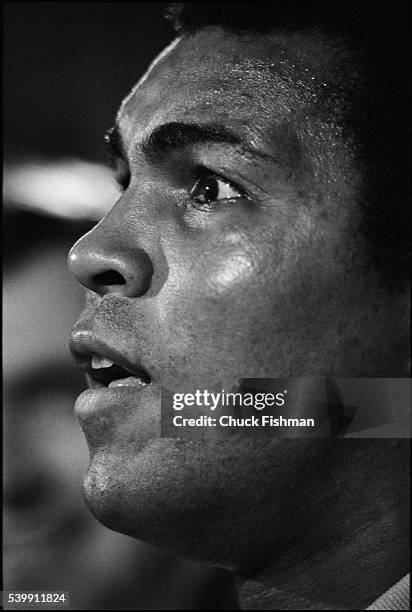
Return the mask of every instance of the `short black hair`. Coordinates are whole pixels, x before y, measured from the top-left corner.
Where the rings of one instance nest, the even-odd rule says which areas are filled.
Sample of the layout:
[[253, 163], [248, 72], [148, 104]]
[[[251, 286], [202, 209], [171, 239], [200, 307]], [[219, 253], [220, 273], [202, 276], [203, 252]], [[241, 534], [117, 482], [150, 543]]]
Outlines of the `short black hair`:
[[382, 9], [385, 10], [390, 5], [393, 13], [396, 8], [396, 2], [366, 2], [318, 0], [273, 0], [271, 1], [246, 2], [232, 1], [220, 2], [216, 1], [206, 2], [175, 2], [169, 3], [166, 15], [167, 19], [171, 20], [177, 33], [184, 34], [192, 33], [209, 26], [219, 26], [238, 33], [245, 32], [254, 32], [265, 33], [281, 29], [297, 31], [301, 31], [316, 27], [335, 32], [350, 31], [357, 27], [365, 27], [368, 22], [375, 21], [379, 24]]
[[[296, 33], [311, 30], [316, 33], [323, 32], [329, 37], [336, 37], [354, 59], [364, 77], [351, 91], [347, 114], [358, 149], [359, 162], [364, 171], [363, 204], [363, 229], [368, 241], [371, 256], [376, 266], [388, 282], [397, 285], [409, 275], [410, 251], [410, 191], [409, 187], [410, 149], [410, 120], [409, 3], [401, 1], [319, 1], [273, 0], [269, 2], [190, 2], [170, 3], [166, 17], [172, 21], [176, 32], [182, 36], [190, 36], [207, 27], [218, 26], [235, 34], [250, 33], [265, 34], [276, 31]], [[349, 62], [348, 70], [354, 65]]]

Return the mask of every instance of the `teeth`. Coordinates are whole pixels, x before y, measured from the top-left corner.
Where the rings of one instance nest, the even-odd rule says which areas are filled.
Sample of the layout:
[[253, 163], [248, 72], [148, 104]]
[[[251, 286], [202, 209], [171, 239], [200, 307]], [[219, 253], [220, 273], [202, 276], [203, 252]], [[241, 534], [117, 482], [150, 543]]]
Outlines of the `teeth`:
[[99, 355], [94, 354], [92, 355], [91, 366], [93, 369], [108, 368], [114, 365], [114, 362], [104, 357]]
[[129, 377], [121, 379], [115, 380], [109, 383], [109, 387], [131, 386], [133, 387], [134, 386], [138, 387], [139, 386], [144, 386], [148, 384], [141, 378], [137, 376], [133, 376], [135, 377]]

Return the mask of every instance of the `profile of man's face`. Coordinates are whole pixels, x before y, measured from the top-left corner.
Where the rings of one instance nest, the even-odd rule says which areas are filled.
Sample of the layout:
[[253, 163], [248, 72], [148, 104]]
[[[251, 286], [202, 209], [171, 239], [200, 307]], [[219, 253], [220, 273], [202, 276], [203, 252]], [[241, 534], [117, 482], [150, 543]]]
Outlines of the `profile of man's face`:
[[379, 278], [367, 263], [366, 248], [360, 229], [360, 193], [362, 182], [353, 135], [344, 127], [344, 97], [333, 43], [315, 35], [236, 35], [209, 27], [188, 38], [178, 39], [157, 59], [122, 104], [117, 121], [120, 146], [125, 157], [116, 164], [125, 190], [109, 214], [73, 247], [70, 258], [72, 270], [89, 291], [87, 307], [74, 330], [74, 350], [80, 359], [93, 352], [108, 357], [132, 372], [145, 371], [151, 383], [89, 390], [77, 401], [77, 412], [91, 450], [91, 462], [85, 485], [87, 501], [98, 518], [108, 526], [173, 551], [233, 568], [264, 558], [273, 545], [287, 545], [285, 530], [290, 512], [295, 513], [296, 537], [319, 508], [319, 490], [327, 487], [332, 448], [328, 441], [228, 439], [193, 441], [160, 438], [160, 385], [175, 391], [202, 378], [216, 385], [222, 380], [237, 382], [240, 377], [339, 376], [391, 376], [398, 366], [392, 351], [374, 351], [378, 345], [400, 346], [398, 323], [407, 313], [383, 308]]

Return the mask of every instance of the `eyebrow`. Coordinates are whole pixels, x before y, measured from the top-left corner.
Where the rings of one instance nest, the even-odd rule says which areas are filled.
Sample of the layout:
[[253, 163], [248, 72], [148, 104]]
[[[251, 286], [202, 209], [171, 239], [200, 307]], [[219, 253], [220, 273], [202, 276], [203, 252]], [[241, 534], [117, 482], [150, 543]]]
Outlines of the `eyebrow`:
[[[252, 155], [278, 162], [274, 157], [257, 149], [237, 133], [223, 125], [216, 123], [201, 124], [193, 123], [171, 122], [158, 126], [137, 145], [147, 162], [153, 165], [157, 165], [161, 163], [166, 155], [186, 147], [207, 144], [225, 144], [242, 147], [244, 151]], [[116, 157], [126, 160], [126, 155], [118, 127], [114, 126], [107, 131], [104, 138], [105, 142], [105, 148], [111, 157]]]
[[144, 139], [141, 145], [141, 150], [146, 160], [150, 163], [155, 165], [161, 162], [166, 155], [183, 148], [193, 146], [205, 144], [218, 144], [241, 145], [245, 144], [239, 135], [230, 130], [223, 125], [211, 123], [207, 124], [188, 124], [175, 122], [171, 122], [156, 127], [149, 136]]

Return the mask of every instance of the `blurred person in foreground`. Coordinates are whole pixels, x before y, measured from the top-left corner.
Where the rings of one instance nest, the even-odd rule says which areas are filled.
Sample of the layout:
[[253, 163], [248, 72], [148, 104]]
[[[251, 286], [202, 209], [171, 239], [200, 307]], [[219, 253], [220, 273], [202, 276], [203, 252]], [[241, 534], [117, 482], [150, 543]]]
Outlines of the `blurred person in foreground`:
[[[69, 274], [66, 264], [67, 250], [74, 239], [93, 226], [92, 221], [67, 218], [70, 209], [78, 216], [80, 209], [69, 203], [68, 185], [73, 181], [73, 169], [89, 176], [90, 190], [98, 191], [95, 169], [88, 166], [56, 164], [44, 166], [31, 163], [5, 173], [5, 194], [31, 198], [29, 207], [9, 206], [4, 215], [3, 353], [4, 381], [4, 534], [3, 538], [4, 588], [8, 590], [32, 590], [68, 591], [70, 603], [68, 609], [162, 609], [172, 604], [184, 609], [225, 606], [230, 599], [226, 578], [194, 564], [183, 563], [148, 546], [102, 527], [85, 508], [80, 485], [87, 465], [87, 446], [73, 414], [73, 399], [84, 387], [84, 380], [72, 360], [67, 346], [68, 322], [74, 320], [83, 303], [83, 294]], [[53, 205], [55, 216], [48, 210], [49, 201], [34, 208], [34, 193], [39, 199], [43, 195], [34, 189], [35, 184], [44, 184], [43, 175], [47, 177], [48, 196], [54, 178], [58, 178]], [[99, 180], [109, 191], [111, 186], [100, 171]], [[59, 217], [59, 197], [66, 218]], [[65, 189], [64, 202], [60, 193], [62, 178]], [[23, 189], [28, 176], [30, 189]]]
[[116, 158], [116, 173], [124, 192], [107, 216], [72, 248], [69, 260], [72, 271], [87, 290], [88, 305], [73, 329], [72, 352], [88, 375], [90, 389], [77, 398], [76, 412], [89, 444], [91, 459], [84, 485], [87, 503], [103, 524], [183, 556], [228, 569], [238, 577], [241, 607], [249, 609], [406, 609], [408, 560], [408, 481], [409, 443], [408, 439], [254, 440], [240, 436], [187, 440], [160, 437], [160, 386], [177, 391], [200, 376], [215, 383], [247, 377], [405, 377], [409, 375], [408, 226], [406, 99], [405, 5], [377, 4], [271, 2], [264, 3], [186, 3], [171, 5], [178, 36], [158, 57], [122, 103], [113, 130], [106, 136]]

